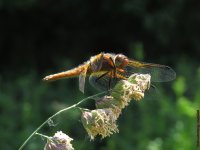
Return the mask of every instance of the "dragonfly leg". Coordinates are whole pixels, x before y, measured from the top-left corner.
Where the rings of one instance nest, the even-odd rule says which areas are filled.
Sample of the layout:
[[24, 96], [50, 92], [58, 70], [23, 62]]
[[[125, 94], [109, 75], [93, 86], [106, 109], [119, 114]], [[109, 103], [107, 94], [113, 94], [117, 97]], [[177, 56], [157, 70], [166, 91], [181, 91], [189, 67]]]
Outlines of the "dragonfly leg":
[[107, 72], [98, 77], [95, 81], [97, 81], [101, 79], [103, 77], [109, 73], [110, 72]]
[[108, 81], [108, 90], [112, 89], [111, 88], [111, 84], [113, 76], [113, 71], [109, 71], [105, 73], [100, 76], [95, 80], [96, 82], [108, 74], [111, 73]]
[[150, 84], [150, 87], [154, 89], [154, 90], [158, 90], [156, 86], [152, 84]]
[[112, 89], [111, 88], [111, 84], [113, 76], [113, 70], [111, 73], [111, 77], [109, 79], [108, 86], [108, 90]]
[[113, 57], [108, 58], [110, 59], [112, 63], [113, 69], [111, 76], [111, 78], [116, 77], [116, 73], [117, 69], [115, 63], [112, 58]]

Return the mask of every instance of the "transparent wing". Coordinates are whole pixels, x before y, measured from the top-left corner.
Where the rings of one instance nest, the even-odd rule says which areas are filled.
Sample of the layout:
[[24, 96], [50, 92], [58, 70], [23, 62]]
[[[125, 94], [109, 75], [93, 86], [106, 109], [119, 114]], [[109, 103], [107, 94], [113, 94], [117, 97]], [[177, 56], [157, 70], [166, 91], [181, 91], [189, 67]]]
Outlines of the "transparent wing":
[[84, 93], [85, 83], [85, 81], [87, 70], [86, 68], [79, 76], [79, 90], [83, 93]]
[[165, 82], [173, 80], [176, 78], [176, 74], [174, 70], [168, 66], [158, 64], [146, 63], [133, 60], [129, 60], [128, 66], [126, 68], [125, 66], [126, 76], [129, 76], [134, 73], [139, 73], [150, 74], [151, 76], [151, 80], [154, 82]]
[[97, 74], [99, 75], [95, 74], [96, 75], [92, 74], [91, 74], [89, 78], [89, 83], [96, 89], [102, 91], [110, 90], [111, 89], [115, 86], [117, 82], [121, 80], [122, 79], [115, 78], [111, 78], [109, 74], [107, 74], [103, 76], [102, 75], [104, 74]]

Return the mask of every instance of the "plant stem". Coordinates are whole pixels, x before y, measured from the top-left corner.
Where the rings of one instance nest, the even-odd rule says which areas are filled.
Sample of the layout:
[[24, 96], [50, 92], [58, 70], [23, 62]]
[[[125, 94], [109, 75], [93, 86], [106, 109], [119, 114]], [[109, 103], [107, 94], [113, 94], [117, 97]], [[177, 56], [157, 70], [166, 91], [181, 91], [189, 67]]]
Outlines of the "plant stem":
[[47, 139], [50, 139], [51, 137], [41, 134], [36, 132], [35, 135], [38, 135]]
[[59, 111], [50, 117], [45, 121], [31, 134], [20, 147], [19, 150], [23, 150], [22, 149], [27, 143], [40, 129], [50, 120], [61, 113], [65, 111], [69, 110], [73, 108], [75, 108], [82, 103], [89, 99], [91, 99], [98, 96], [106, 93], [105, 91], [100, 93], [99, 93], [88, 97], [71, 106], [63, 109]]

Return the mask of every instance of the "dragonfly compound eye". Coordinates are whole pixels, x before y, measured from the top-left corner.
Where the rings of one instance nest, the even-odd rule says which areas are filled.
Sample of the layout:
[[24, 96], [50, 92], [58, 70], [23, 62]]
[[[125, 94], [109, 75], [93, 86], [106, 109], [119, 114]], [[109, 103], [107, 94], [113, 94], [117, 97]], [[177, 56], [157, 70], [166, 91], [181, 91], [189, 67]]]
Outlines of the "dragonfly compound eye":
[[128, 59], [125, 55], [121, 54], [117, 54], [119, 55], [116, 55], [115, 60], [115, 65], [118, 67], [123, 67], [127, 65], [128, 63]]

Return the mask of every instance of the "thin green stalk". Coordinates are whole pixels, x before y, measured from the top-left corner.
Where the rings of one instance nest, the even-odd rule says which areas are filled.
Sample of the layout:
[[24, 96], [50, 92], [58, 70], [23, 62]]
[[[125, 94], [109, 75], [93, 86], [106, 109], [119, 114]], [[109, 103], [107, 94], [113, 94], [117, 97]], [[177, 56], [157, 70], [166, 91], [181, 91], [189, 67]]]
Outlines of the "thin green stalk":
[[50, 117], [45, 121], [31, 134], [20, 147], [19, 150], [22, 150], [23, 148], [27, 143], [40, 129], [50, 120], [61, 113], [65, 111], [69, 110], [73, 108], [75, 108], [82, 103], [89, 99], [91, 99], [98, 96], [106, 93], [105, 91], [100, 93], [99, 93], [92, 96], [90, 96], [86, 98], [71, 106], [63, 109], [59, 111]]
[[50, 139], [51, 137], [44, 135], [40, 133], [37, 133], [36, 131], [35, 135], [38, 135], [47, 139]]

